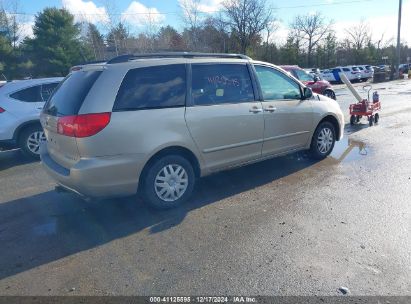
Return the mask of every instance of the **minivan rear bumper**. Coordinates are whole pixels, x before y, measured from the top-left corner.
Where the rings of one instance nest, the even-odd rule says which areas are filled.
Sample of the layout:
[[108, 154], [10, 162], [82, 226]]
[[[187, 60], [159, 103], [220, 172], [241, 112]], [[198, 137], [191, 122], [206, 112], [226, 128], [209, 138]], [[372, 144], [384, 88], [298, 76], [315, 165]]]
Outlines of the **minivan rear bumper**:
[[116, 156], [89, 158], [81, 158], [73, 167], [69, 169], [62, 166], [52, 159], [46, 148], [46, 145], [42, 145], [40, 155], [44, 169], [59, 185], [66, 189], [86, 197], [94, 198], [115, 197], [133, 195], [137, 193], [139, 177], [144, 163], [142, 157], [135, 154], [127, 156]]

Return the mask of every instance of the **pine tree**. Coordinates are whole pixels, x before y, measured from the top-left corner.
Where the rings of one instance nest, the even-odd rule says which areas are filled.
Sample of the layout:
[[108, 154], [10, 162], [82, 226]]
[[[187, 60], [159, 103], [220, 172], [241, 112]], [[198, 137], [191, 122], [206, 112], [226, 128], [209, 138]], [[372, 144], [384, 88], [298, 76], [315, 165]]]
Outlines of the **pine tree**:
[[35, 70], [37, 75], [42, 76], [63, 76], [67, 74], [71, 66], [78, 64], [87, 60], [85, 53], [80, 41], [78, 26], [74, 24], [74, 16], [64, 9], [51, 8], [47, 8], [37, 15], [33, 29], [34, 38], [25, 40], [25, 50], [35, 62]]

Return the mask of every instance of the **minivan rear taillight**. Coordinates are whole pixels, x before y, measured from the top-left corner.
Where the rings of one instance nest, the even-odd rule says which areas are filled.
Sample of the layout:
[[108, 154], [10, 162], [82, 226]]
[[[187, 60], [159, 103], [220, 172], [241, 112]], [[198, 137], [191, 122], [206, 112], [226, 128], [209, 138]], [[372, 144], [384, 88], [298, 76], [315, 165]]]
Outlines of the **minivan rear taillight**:
[[96, 134], [102, 130], [108, 125], [110, 121], [111, 113], [109, 112], [107, 113], [101, 113], [85, 114], [69, 116], [60, 117], [57, 122], [57, 133], [67, 136], [80, 138], [92, 136]]
[[1, 113], [5, 112], [5, 108], [4, 110], [1, 106], [0, 109], [0, 113]]

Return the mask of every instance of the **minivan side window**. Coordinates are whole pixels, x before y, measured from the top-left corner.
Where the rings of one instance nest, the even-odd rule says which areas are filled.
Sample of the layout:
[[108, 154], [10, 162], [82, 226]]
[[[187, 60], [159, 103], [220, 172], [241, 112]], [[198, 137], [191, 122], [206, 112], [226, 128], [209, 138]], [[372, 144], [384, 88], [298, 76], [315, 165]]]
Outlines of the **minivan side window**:
[[238, 103], [251, 101], [255, 100], [252, 83], [248, 68], [245, 64], [192, 64], [192, 97], [194, 105], [215, 105], [227, 103]]
[[41, 85], [37, 85], [37, 86], [30, 87], [10, 94], [10, 97], [24, 102], [41, 102], [43, 101], [40, 94], [40, 89]]
[[172, 107], [179, 107], [185, 105], [186, 87], [186, 69], [184, 64], [176, 64], [172, 65], [168, 65], [145, 67], [133, 69], [128, 71], [120, 87], [114, 104], [113, 111], [119, 111], [163, 108]]
[[260, 66], [256, 65], [255, 67], [257, 75], [261, 88], [264, 100], [272, 100], [295, 99], [301, 99], [301, 93], [299, 84], [284, 74], [272, 68], [264, 66]]
[[348, 72], [351, 70], [348, 68], [343, 68], [343, 71]]

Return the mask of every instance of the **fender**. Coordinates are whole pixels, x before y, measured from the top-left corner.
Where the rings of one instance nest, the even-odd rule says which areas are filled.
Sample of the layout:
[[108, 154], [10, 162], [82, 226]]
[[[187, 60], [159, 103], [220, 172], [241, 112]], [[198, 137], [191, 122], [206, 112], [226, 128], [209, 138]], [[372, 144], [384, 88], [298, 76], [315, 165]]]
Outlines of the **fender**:
[[13, 140], [16, 141], [18, 140], [18, 137], [21, 131], [22, 130], [26, 127], [30, 125], [40, 125], [41, 127], [40, 119], [33, 119], [35, 120], [30, 120], [25, 122], [18, 126], [14, 132], [13, 136]]

